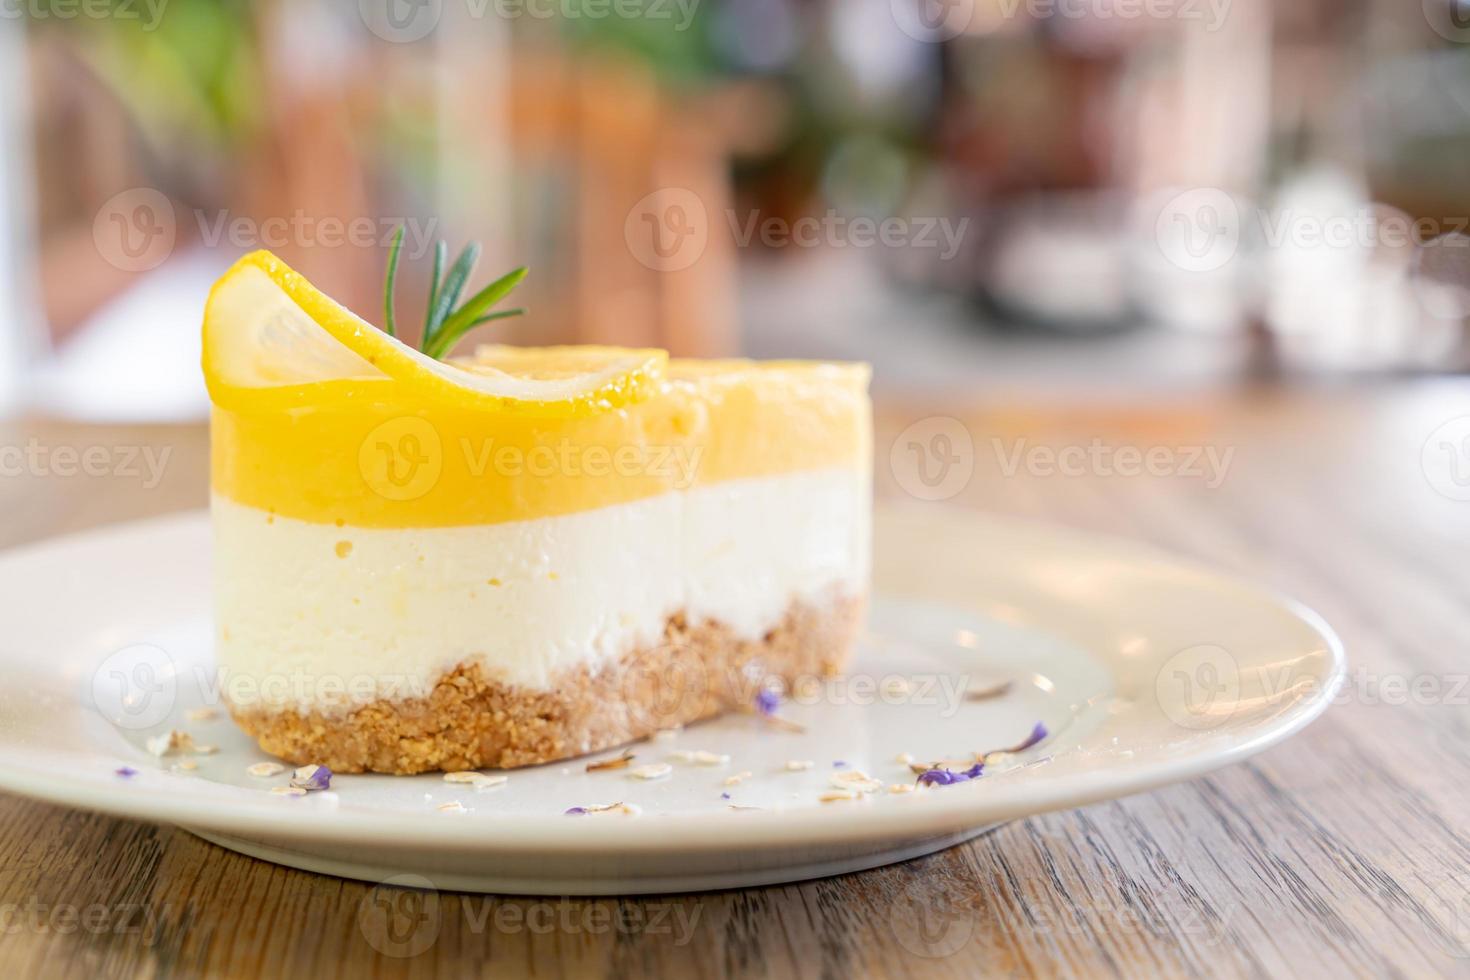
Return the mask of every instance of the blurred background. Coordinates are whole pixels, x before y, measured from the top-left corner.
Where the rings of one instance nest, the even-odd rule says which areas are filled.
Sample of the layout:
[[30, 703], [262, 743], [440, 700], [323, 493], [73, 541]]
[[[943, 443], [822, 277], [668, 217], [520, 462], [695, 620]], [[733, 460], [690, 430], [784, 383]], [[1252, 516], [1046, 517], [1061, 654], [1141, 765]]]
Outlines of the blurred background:
[[26, 0], [0, 6], [0, 402], [8, 410], [101, 421], [187, 421], [208, 408], [198, 373], [200, 311], [209, 285], [239, 254], [266, 246], [374, 323], [392, 230], [406, 226], [399, 318], [420, 320], [433, 240], [485, 245], [477, 283], [522, 263], [533, 271], [518, 297], [531, 315], [475, 335], [521, 343], [586, 342], [665, 346], [675, 353], [870, 359], [880, 393], [1116, 396], [1258, 384], [1366, 384], [1464, 371], [1470, 296], [1470, 4], [1462, 0], [417, 0]]

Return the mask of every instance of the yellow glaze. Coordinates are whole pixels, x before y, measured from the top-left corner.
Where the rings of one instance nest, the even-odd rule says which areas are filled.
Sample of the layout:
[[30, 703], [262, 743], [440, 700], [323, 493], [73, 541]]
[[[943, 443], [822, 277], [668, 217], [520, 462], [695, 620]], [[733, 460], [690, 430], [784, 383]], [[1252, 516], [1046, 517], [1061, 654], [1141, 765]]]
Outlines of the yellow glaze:
[[719, 481], [842, 466], [871, 467], [871, 429], [867, 366], [799, 362], [669, 361], [663, 352], [599, 348], [482, 348], [472, 357], [441, 365], [393, 339], [332, 302], [268, 253], [254, 253], [226, 273], [211, 295], [204, 326], [204, 371], [213, 402], [212, 480], [215, 493], [261, 510], [307, 521], [369, 527], [435, 527], [493, 523], [577, 512]]

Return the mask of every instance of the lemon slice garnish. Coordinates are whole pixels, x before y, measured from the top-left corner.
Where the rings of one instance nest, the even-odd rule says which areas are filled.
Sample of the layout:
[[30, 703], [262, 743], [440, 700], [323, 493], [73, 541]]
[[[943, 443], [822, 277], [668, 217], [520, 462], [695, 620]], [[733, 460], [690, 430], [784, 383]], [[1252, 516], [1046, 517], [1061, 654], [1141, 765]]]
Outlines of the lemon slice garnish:
[[218, 405], [241, 410], [346, 401], [368, 397], [395, 397], [553, 417], [599, 414], [639, 401], [654, 389], [668, 361], [665, 351], [601, 347], [522, 349], [488, 346], [471, 357], [441, 363], [378, 329], [326, 296], [269, 252], [259, 251], [243, 257], [214, 286], [206, 306], [203, 341], [203, 369], [211, 396]]

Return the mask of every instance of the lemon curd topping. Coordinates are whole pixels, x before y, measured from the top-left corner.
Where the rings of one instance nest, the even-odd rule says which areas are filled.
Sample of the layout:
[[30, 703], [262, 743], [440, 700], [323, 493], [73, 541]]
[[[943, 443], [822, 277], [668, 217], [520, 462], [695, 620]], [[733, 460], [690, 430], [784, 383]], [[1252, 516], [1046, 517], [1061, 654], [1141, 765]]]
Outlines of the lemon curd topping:
[[569, 514], [728, 481], [849, 467], [865, 474], [872, 464], [867, 366], [798, 362], [670, 361], [662, 351], [590, 347], [530, 349], [484, 347], [468, 358], [439, 363], [380, 331], [332, 301], [268, 253], [255, 253], [239, 261], [211, 293], [204, 326], [204, 370], [213, 403], [212, 482], [215, 495], [259, 510], [312, 523], [386, 528], [479, 525]]

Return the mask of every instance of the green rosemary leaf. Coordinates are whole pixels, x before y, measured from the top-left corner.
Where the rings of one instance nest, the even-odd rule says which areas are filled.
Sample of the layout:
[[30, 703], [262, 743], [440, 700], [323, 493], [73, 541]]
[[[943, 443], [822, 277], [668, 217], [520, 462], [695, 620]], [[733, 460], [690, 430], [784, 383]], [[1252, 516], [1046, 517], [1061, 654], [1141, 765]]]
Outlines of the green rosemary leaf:
[[[526, 278], [528, 270], [524, 267], [513, 270], [477, 292], [461, 306], [459, 300], [482, 251], [477, 243], [468, 244], [445, 274], [441, 275], [447, 255], [447, 245], [442, 241], [437, 243], [434, 258], [434, 269], [429, 288], [428, 307], [420, 349], [428, 356], [441, 360], [473, 328], [492, 321], [525, 314], [525, 309], [492, 311], [492, 307], [502, 300]], [[391, 337], [397, 334], [393, 307], [397, 273], [405, 228], [400, 227], [393, 238], [385, 284], [385, 330]]]
[[480, 246], [476, 243], [470, 243], [465, 247], [447, 273], [441, 288], [435, 298], [435, 304], [430, 314], [430, 321], [421, 344], [422, 350], [431, 356], [439, 356], [432, 351], [440, 347], [439, 338], [445, 324], [458, 303], [459, 298], [480, 254]]
[[474, 321], [471, 325], [471, 329], [491, 321], [509, 318], [523, 315], [527, 312], [525, 308], [515, 308], [502, 311], [497, 311], [481, 317]]
[[483, 314], [506, 296], [525, 279], [528, 272], [527, 267], [521, 267], [497, 279], [472, 297], [441, 324], [432, 342], [433, 351], [426, 349], [432, 356], [441, 357], [470, 329]]
[[430, 332], [433, 314], [436, 306], [444, 266], [447, 259], [447, 242], [440, 240], [436, 243], [433, 266], [429, 289], [424, 330], [420, 343], [421, 349]]
[[405, 232], [404, 226], [400, 225], [396, 231], [391, 244], [386, 275], [384, 293], [385, 315], [385, 332], [391, 337], [396, 336], [396, 329], [394, 305], [397, 271], [401, 248]]

